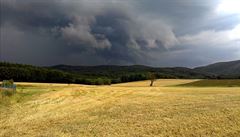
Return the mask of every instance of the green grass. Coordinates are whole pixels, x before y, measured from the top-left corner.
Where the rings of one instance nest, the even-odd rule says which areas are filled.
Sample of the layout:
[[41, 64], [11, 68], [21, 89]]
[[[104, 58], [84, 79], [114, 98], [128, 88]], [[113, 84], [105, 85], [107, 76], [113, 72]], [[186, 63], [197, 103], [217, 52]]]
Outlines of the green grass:
[[240, 87], [240, 80], [198, 80], [200, 81], [196, 81], [189, 83], [177, 85], [177, 86], [190, 87]]
[[45, 86], [28, 85], [17, 85], [17, 89], [16, 90], [13, 94], [9, 95], [5, 95], [3, 94], [7, 91], [0, 91], [2, 92], [0, 98], [0, 108], [9, 106], [13, 104], [19, 103], [23, 103], [34, 99], [34, 97], [36, 97], [42, 94], [52, 91], [55, 91], [60, 88], [56, 87], [54, 88], [56, 89], [50, 88], [47, 86], [43, 87]]

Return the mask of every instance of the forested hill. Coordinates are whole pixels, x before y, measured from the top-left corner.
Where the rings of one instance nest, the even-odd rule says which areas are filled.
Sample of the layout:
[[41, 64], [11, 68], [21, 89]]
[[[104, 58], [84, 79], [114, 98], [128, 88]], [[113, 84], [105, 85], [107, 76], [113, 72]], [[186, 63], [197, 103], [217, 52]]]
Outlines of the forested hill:
[[208, 78], [212, 76], [206, 75], [187, 68], [156, 68], [145, 66], [138, 65], [130, 66], [73, 66], [61, 65], [50, 67], [38, 67], [30, 65], [17, 64], [7, 63], [2, 62], [0, 65], [0, 80], [11, 79], [15, 81], [30, 82], [36, 82], [59, 83], [69, 83], [90, 84], [99, 85], [117, 83], [135, 81], [144, 80], [148, 79], [148, 72], [154, 72], [157, 78], [182, 78], [186, 79], [195, 78]]
[[74, 66], [62, 65], [52, 66], [51, 68], [64, 71], [82, 75], [90, 77], [94, 75], [95, 76], [105, 76], [111, 78], [117, 78], [122, 76], [125, 74], [134, 74], [139, 73], [144, 74], [147, 72], [155, 72], [158, 76], [160, 78], [208, 78], [229, 79], [233, 79], [240, 78], [240, 60], [236, 60], [238, 61], [223, 62], [207, 65], [208, 66], [198, 67], [193, 69], [181, 67], [167, 68], [157, 68], [146, 66], [141, 65], [125, 66], [104, 65], [100, 66]]
[[231, 79], [236, 78], [240, 78], [240, 74], [239, 61], [233, 61], [235, 62], [219, 63], [203, 67], [193, 69], [181, 67], [169, 68], [157, 68], [146, 66], [139, 65], [127, 66], [101, 65], [103, 66], [76, 66], [60, 65], [49, 67], [38, 67], [30, 65], [16, 64], [8, 63], [4, 62], [0, 62], [0, 80], [11, 79], [15, 81], [29, 82], [66, 83], [92, 84], [99, 85], [115, 83], [128, 82], [133, 81], [144, 80], [148, 79], [148, 73], [151, 72], [155, 74], [156, 78], [164, 78], [195, 79], [204, 79], [227, 78]]
[[201, 73], [205, 73], [217, 75], [218, 77], [229, 78], [235, 78], [240, 77], [240, 60], [236, 60], [238, 61], [222, 62], [221, 62], [205, 66], [201, 67], [198, 67], [193, 70], [200, 72]]
[[168, 68], [157, 68], [146, 66], [141, 65], [123, 66], [108, 65], [94, 66], [74, 66], [62, 65], [52, 66], [51, 68], [64, 71], [89, 77], [93, 77], [98, 76], [102, 77], [115, 78], [119, 78], [126, 75], [143, 74], [145, 74], [149, 72], [153, 72], [156, 73], [157, 77], [162, 78], [206, 78], [213, 77], [213, 75], [207, 75], [191, 69], [182, 67]]

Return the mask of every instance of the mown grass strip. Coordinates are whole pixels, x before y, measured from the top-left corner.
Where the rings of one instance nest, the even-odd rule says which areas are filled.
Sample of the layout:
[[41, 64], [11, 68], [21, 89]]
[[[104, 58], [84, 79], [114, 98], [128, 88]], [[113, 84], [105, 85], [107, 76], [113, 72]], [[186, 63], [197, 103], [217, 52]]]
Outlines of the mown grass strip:
[[240, 87], [240, 80], [200, 80], [198, 81], [197, 81], [189, 83], [177, 85], [179, 88], [179, 86], [182, 87]]

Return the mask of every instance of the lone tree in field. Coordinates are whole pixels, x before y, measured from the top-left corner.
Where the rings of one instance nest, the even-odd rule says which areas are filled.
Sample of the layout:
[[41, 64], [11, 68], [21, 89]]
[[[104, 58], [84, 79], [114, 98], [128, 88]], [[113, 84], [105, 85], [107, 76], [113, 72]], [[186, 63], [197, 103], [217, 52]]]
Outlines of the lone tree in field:
[[156, 80], [156, 76], [154, 72], [149, 72], [148, 75], [148, 79], [151, 81], [150, 86], [153, 86], [154, 81]]

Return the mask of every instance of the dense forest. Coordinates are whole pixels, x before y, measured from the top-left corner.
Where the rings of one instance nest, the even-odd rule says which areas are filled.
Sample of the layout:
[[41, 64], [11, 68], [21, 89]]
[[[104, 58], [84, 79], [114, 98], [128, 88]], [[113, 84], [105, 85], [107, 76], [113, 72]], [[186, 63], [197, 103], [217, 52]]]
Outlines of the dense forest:
[[172, 79], [181, 78], [187, 79], [198, 78], [207, 78], [214, 77], [214, 75], [201, 73], [197, 71], [187, 68], [180, 67], [170, 68], [157, 68], [146, 66], [141, 65], [123, 66], [110, 65], [92, 66], [76, 66], [60, 65], [56, 65], [58, 66], [54, 66], [50, 67], [50, 68], [58, 70], [62, 70], [62, 71], [76, 74], [81, 75], [84, 77], [90, 78], [93, 77], [93, 78], [98, 77], [105, 77], [116, 80], [118, 79], [122, 80], [120, 82], [136, 81], [136, 79], [138, 80], [146, 79], [147, 77], [148, 72], [152, 72], [155, 73], [157, 78], [174, 78]]
[[110, 79], [104, 78], [97, 78], [97, 77], [89, 79], [87, 78], [83, 78], [79, 75], [74, 74], [58, 70], [50, 69], [51, 68], [38, 67], [29, 65], [15, 64], [3, 62], [4, 63], [0, 63], [0, 80], [13, 79], [14, 81], [29, 82], [36, 82], [55, 83], [74, 83], [85, 84], [96, 85], [111, 84], [111, 83]]
[[38, 67], [30, 65], [16, 64], [4, 62], [0, 62], [0, 80], [11, 79], [15, 81], [28, 82], [35, 82], [58, 83], [75, 83], [79, 84], [100, 85], [107, 85], [117, 83], [145, 80], [149, 79], [148, 74], [153, 72], [157, 79], [161, 78], [164, 79], [197, 79], [205, 79], [226, 78], [240, 78], [239, 76], [229, 77], [231, 76], [226, 76], [222, 77], [218, 75], [197, 71], [193, 69], [179, 67], [173, 68], [156, 68], [145, 66], [138, 65], [128, 66], [74, 66], [60, 65], [49, 67]]

